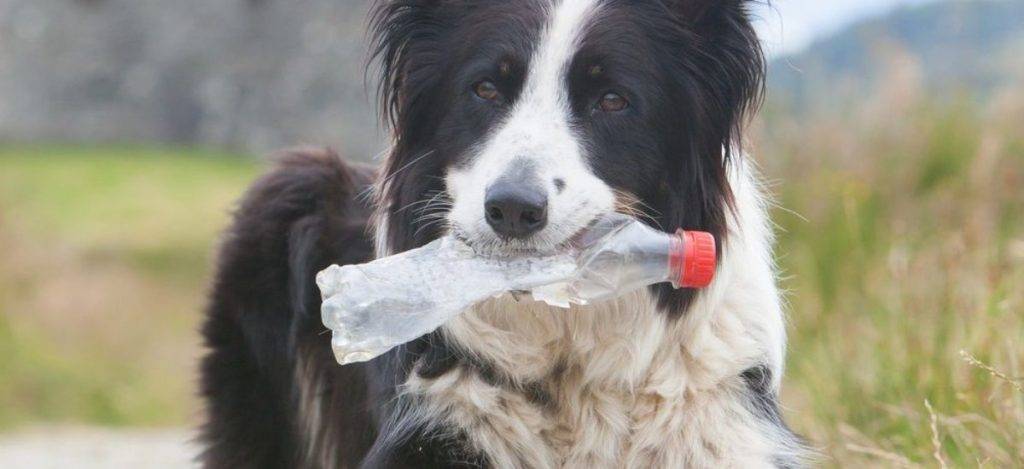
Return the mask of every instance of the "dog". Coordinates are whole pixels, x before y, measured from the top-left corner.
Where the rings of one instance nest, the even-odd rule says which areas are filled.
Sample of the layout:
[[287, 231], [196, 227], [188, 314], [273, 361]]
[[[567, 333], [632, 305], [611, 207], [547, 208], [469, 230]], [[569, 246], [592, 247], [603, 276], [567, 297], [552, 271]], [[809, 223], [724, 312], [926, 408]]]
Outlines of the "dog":
[[[201, 365], [201, 392], [208, 410], [201, 434], [204, 467], [395, 468], [608, 468], [803, 467], [809, 454], [801, 438], [785, 425], [778, 402], [785, 352], [785, 324], [773, 261], [768, 202], [753, 165], [741, 149], [743, 127], [762, 99], [765, 60], [750, 18], [750, 0], [387, 0], [376, 5], [372, 15], [373, 53], [379, 64], [382, 112], [394, 138], [380, 171], [346, 162], [329, 150], [293, 151], [247, 192], [223, 241], [203, 332], [208, 351]], [[332, 357], [329, 333], [321, 323], [315, 273], [332, 264], [355, 264], [413, 249], [450, 233], [483, 253], [556, 252], [595, 219], [611, 212], [628, 213], [665, 232], [681, 228], [711, 232], [718, 239], [720, 263], [713, 286], [700, 292], [660, 284], [607, 302], [563, 310], [507, 295], [481, 303], [436, 331], [367, 363], [339, 366]]]

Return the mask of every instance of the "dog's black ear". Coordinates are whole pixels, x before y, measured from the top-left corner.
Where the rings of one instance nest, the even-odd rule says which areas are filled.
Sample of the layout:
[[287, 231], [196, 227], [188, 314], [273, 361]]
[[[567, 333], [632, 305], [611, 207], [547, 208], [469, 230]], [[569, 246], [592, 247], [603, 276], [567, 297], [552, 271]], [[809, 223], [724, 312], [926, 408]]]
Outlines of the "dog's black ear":
[[[759, 2], [752, 0], [664, 0], [685, 32], [688, 49], [678, 55], [690, 81], [687, 86], [695, 96], [692, 101], [700, 114], [698, 128], [692, 129], [694, 142], [707, 165], [725, 165], [733, 155], [734, 150], [742, 146], [743, 129], [748, 119], [759, 107], [763, 99], [766, 62], [760, 41], [751, 21], [751, 6]], [[722, 192], [731, 194], [726, 186]]]
[[410, 83], [425, 83], [421, 80], [411, 79], [408, 75], [419, 73], [428, 77], [433, 73], [423, 67], [431, 61], [432, 57], [428, 56], [430, 43], [437, 38], [437, 32], [442, 26], [445, 15], [442, 9], [453, 0], [379, 0], [371, 10], [370, 26], [371, 42], [371, 58], [378, 63], [378, 89], [382, 118], [397, 132], [406, 113], [404, 107], [416, 92], [405, 87]]
[[754, 0], [667, 0], [674, 12], [678, 14], [680, 21], [695, 35], [699, 45], [701, 67], [706, 67], [721, 80], [731, 85], [720, 97], [729, 102], [722, 102], [736, 111], [734, 126], [740, 125], [742, 118], [759, 104], [764, 93], [764, 80], [766, 64], [760, 40], [751, 21], [753, 5], [768, 3]]
[[[422, 221], [415, 210], [402, 210], [415, 201], [424, 200], [442, 191], [441, 158], [424, 158], [432, 153], [429, 142], [439, 121], [431, 117], [440, 105], [438, 90], [442, 87], [444, 55], [449, 48], [443, 44], [445, 34], [456, 20], [457, 13], [465, 9], [470, 0], [378, 0], [371, 12], [372, 57], [378, 64], [378, 90], [382, 117], [393, 134], [393, 145], [381, 172], [379, 204], [388, 211], [387, 245], [394, 252], [400, 252], [424, 244], [434, 233], [430, 230], [421, 230]], [[436, 177], [423, 177], [426, 173]]]
[[700, 54], [696, 59], [719, 83], [730, 85], [716, 91], [722, 105], [733, 110], [732, 125], [738, 131], [748, 113], [758, 107], [763, 96], [766, 63], [760, 41], [752, 24], [752, 6], [766, 3], [753, 0], [666, 0], [669, 7], [696, 38]]

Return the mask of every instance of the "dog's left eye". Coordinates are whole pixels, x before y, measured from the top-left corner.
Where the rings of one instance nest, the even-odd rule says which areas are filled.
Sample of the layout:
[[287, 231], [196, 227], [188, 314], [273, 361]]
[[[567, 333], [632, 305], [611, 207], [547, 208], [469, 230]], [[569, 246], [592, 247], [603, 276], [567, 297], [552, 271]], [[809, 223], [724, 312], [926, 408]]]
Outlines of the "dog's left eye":
[[617, 112], [625, 110], [629, 105], [628, 100], [619, 94], [612, 92], [610, 92], [605, 94], [597, 104], [596, 107], [603, 112]]
[[477, 83], [474, 87], [474, 92], [479, 98], [490, 101], [498, 101], [501, 97], [501, 93], [496, 85], [492, 82], [488, 80], [484, 80]]

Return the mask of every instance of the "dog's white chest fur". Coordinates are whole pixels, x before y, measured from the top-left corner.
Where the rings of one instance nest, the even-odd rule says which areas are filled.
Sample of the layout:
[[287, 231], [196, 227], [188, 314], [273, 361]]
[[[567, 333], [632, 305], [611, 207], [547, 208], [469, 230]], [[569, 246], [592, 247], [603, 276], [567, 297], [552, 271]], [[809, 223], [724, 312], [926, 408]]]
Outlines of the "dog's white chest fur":
[[[749, 367], [766, 366], [774, 380], [765, 387], [777, 389], [783, 358], [784, 328], [770, 255], [770, 232], [766, 224], [764, 203], [752, 174], [740, 166], [732, 176], [738, 209], [716, 280], [683, 318], [673, 321], [658, 312], [652, 296], [644, 290], [605, 304], [561, 310], [533, 302], [517, 302], [508, 296], [485, 303], [444, 327], [446, 336], [490, 366], [511, 385], [495, 385], [470, 368], [460, 368], [430, 381], [415, 376], [406, 383], [405, 393], [419, 402], [414, 418], [445, 423], [464, 432], [472, 444], [497, 467], [767, 467], [794, 442], [757, 415], [750, 405], [748, 385], [741, 376]], [[546, 399], [532, 399], [521, 390], [536, 386]]]

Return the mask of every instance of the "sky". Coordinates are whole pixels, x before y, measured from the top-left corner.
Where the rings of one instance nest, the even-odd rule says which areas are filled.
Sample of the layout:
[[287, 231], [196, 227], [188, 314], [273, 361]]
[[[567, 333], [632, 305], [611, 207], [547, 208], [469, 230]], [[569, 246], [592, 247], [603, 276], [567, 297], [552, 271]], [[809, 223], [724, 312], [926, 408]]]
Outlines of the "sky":
[[771, 6], [767, 8], [762, 7], [757, 9], [758, 19], [756, 23], [769, 55], [774, 57], [800, 51], [816, 39], [829, 35], [860, 19], [879, 15], [899, 7], [927, 3], [935, 0], [770, 0]]

